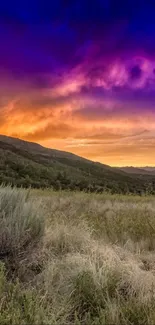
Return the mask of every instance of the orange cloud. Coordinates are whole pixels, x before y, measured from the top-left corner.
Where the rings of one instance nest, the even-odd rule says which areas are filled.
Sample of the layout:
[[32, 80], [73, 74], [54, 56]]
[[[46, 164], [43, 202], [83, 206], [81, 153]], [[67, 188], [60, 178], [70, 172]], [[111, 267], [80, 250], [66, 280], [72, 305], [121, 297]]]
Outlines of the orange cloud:
[[85, 96], [55, 97], [45, 94], [40, 95], [30, 91], [28, 96], [27, 91], [18, 97], [16, 96], [11, 100], [1, 102], [0, 113], [0, 133], [5, 135], [16, 136], [31, 141], [38, 142], [46, 146], [72, 152], [81, 156], [108, 164], [113, 165], [145, 165], [154, 164], [155, 158], [154, 150], [155, 140], [155, 130], [154, 126], [155, 114], [152, 110], [148, 111], [143, 110], [140, 114], [135, 113], [136, 109], [134, 105], [131, 110], [127, 107], [128, 113], [118, 101], [111, 99], [102, 100], [98, 99], [94, 100]]

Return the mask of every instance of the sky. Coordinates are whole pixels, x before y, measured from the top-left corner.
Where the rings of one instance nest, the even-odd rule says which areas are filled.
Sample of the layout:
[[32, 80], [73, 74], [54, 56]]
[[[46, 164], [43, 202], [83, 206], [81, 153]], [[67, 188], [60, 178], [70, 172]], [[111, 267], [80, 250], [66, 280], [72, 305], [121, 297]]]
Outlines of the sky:
[[0, 134], [17, 137], [26, 140], [39, 143], [47, 147], [72, 152], [78, 155], [113, 166], [155, 166], [155, 18], [155, 0], [62, 0], [42, 1], [36, 0], [10, 1], [4, 0], [0, 4]]

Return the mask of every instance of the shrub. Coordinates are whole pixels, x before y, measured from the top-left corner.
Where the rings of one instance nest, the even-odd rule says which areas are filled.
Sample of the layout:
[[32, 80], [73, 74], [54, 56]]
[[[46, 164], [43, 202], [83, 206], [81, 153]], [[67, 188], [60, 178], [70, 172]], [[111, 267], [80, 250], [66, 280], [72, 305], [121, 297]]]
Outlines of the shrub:
[[29, 199], [29, 191], [27, 190], [18, 189], [9, 187], [5, 188], [1, 187], [0, 190], [0, 257], [2, 258], [6, 256], [20, 254], [28, 247], [35, 244], [39, 241], [44, 232], [44, 221], [41, 215], [41, 202], [35, 201]]

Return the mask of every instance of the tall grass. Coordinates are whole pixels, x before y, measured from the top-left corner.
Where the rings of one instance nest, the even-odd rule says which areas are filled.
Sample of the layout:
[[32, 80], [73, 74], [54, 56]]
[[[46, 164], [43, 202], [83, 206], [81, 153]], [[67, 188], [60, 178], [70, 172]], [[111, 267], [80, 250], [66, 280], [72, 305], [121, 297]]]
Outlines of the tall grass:
[[26, 324], [31, 323], [36, 324], [81, 325], [123, 324], [127, 325], [136, 324], [155, 324], [155, 318], [155, 200], [151, 197], [130, 197], [77, 193], [50, 192], [31, 191], [0, 187], [0, 257], [1, 261], [0, 268], [0, 324]]
[[40, 214], [40, 201], [35, 201], [29, 200], [29, 191], [13, 189], [10, 187], [7, 188], [1, 187], [0, 192], [0, 256], [20, 253], [24, 251], [28, 246], [36, 244], [34, 243], [39, 240], [43, 233], [44, 229], [44, 220]]

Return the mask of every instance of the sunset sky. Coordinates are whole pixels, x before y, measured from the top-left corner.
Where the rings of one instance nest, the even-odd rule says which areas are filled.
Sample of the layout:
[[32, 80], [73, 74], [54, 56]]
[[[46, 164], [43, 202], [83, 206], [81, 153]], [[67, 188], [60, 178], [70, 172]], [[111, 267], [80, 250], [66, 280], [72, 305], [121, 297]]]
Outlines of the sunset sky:
[[151, 0], [56, 0], [47, 1], [31, 0], [10, 1], [4, 0], [0, 4], [0, 134], [18, 137], [30, 141], [37, 142], [48, 147], [72, 152], [95, 161], [99, 161], [113, 166], [136, 165], [134, 166], [155, 165], [155, 1]]

